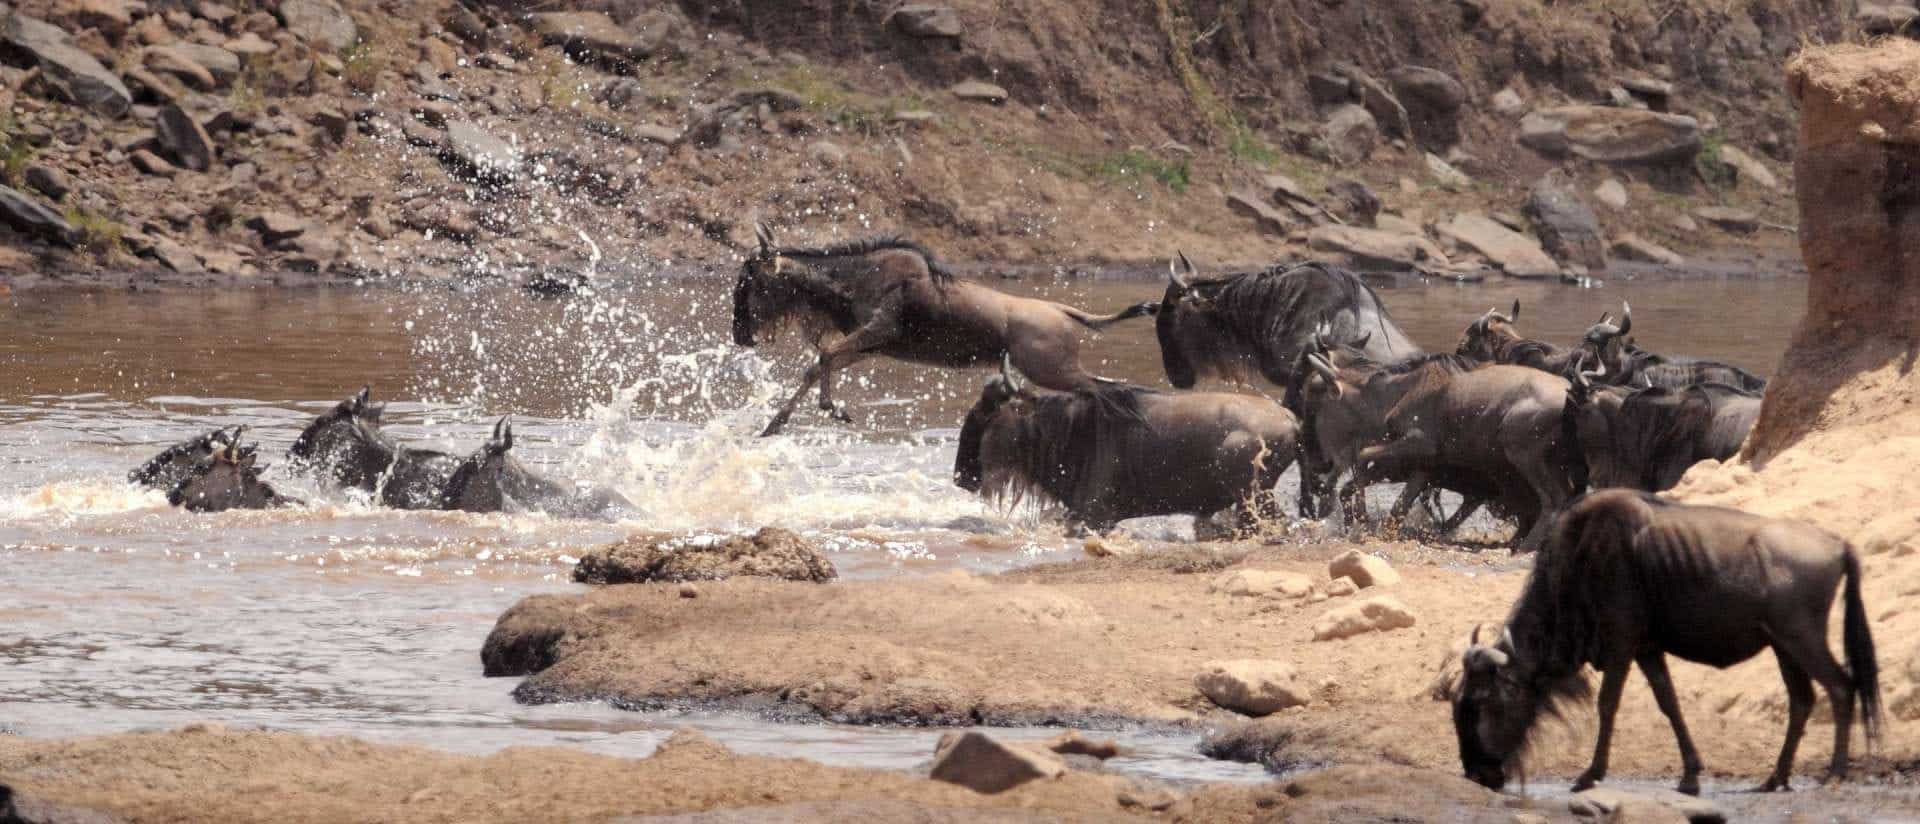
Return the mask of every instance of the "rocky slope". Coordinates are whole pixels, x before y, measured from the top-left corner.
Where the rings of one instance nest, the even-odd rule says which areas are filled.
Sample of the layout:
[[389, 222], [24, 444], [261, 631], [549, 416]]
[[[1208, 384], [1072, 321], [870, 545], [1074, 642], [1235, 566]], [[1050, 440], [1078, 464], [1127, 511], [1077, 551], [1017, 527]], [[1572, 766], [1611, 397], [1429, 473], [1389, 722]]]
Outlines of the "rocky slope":
[[1912, 9], [1811, 0], [1553, 5], [1533, 0], [1223, 3], [1194, 0], [1062, 0], [1040, 4], [955, 0], [948, 5], [601, 0], [546, 4], [307, 0], [24, 0], [0, 8], [0, 103], [5, 105], [0, 270], [15, 286], [105, 271], [149, 270], [186, 278], [443, 277], [724, 261], [762, 218], [798, 241], [899, 230], [925, 239], [954, 259], [1057, 262], [1158, 260], [1179, 246], [1214, 264], [1318, 253], [1372, 269], [1534, 276], [1723, 253], [1751, 259], [1790, 240], [1792, 110], [1775, 68], [1803, 39], [1835, 40], [1904, 25]]

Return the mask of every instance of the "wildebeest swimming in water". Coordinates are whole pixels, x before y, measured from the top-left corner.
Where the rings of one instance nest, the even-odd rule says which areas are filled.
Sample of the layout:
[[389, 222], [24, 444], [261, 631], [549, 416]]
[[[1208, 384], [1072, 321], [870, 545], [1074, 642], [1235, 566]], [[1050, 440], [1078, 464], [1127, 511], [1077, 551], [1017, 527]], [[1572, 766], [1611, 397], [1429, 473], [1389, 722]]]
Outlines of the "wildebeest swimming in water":
[[964, 489], [998, 498], [1033, 494], [1066, 506], [1071, 527], [1083, 523], [1101, 533], [1126, 518], [1185, 513], [1203, 518], [1229, 507], [1240, 507], [1239, 528], [1276, 515], [1271, 489], [1296, 456], [1297, 424], [1291, 413], [1268, 399], [1229, 393], [1166, 393], [1113, 381], [1067, 393], [1030, 389], [1004, 364], [1001, 376], [990, 379], [962, 426], [955, 464], [955, 483]]
[[443, 452], [411, 448], [399, 444], [379, 429], [384, 405], [370, 404], [370, 388], [365, 387], [356, 395], [340, 402], [332, 409], [316, 418], [294, 442], [289, 452], [293, 458], [337, 487], [378, 493], [380, 504], [397, 509], [434, 509], [461, 459]]
[[[1836, 736], [1828, 779], [1844, 778], [1856, 704], [1869, 741], [1878, 736], [1880, 704], [1874, 646], [1861, 594], [1861, 566], [1854, 548], [1830, 533], [1798, 522], [1765, 518], [1725, 508], [1680, 505], [1637, 490], [1601, 490], [1579, 499], [1558, 519], [1500, 639], [1488, 647], [1476, 638], [1463, 657], [1464, 676], [1452, 710], [1466, 776], [1497, 790], [1520, 765], [1531, 732], [1564, 704], [1584, 701], [1591, 690], [1580, 669], [1589, 663], [1603, 674], [1599, 695], [1599, 733], [1593, 760], [1574, 786], [1577, 792], [1605, 778], [1615, 712], [1626, 677], [1638, 663], [1676, 736], [1682, 760], [1681, 792], [1697, 793], [1701, 762], [1681, 716], [1665, 655], [1725, 669], [1772, 647], [1786, 686], [1789, 704], [1786, 738], [1775, 768], [1760, 790], [1787, 789], [1794, 756], [1820, 684], [1831, 701]], [[1836, 591], [1844, 583], [1843, 668], [1827, 647], [1827, 620]]]
[[997, 363], [1005, 356], [1039, 385], [1062, 391], [1092, 387], [1096, 380], [1079, 365], [1079, 333], [1152, 313], [1154, 304], [1139, 304], [1110, 315], [1095, 315], [1058, 303], [1008, 295], [981, 285], [956, 279], [928, 250], [907, 240], [887, 238], [814, 249], [777, 247], [769, 228], [757, 225], [758, 250], [743, 265], [733, 292], [733, 339], [740, 346], [755, 346], [762, 332], [786, 325], [797, 325], [818, 352], [818, 361], [807, 369], [800, 386], [761, 434], [779, 433], [816, 380], [819, 384], [819, 407], [843, 421], [850, 419], [835, 407], [831, 396], [833, 372], [873, 355], [944, 367], [963, 368]]
[[245, 426], [235, 429], [222, 446], [197, 463], [168, 490], [168, 503], [196, 512], [218, 512], [234, 509], [261, 509], [301, 504], [300, 500], [279, 495], [270, 485], [260, 480], [256, 449], [241, 446]]
[[603, 489], [576, 491], [542, 477], [528, 469], [510, 454], [514, 441], [510, 420], [502, 416], [484, 446], [463, 461], [451, 476], [439, 499], [438, 508], [471, 512], [506, 512], [535, 511], [562, 517], [602, 517], [613, 511], [632, 510], [631, 503], [614, 491]]
[[1639, 348], [1628, 337], [1633, 327], [1630, 307], [1623, 302], [1623, 314], [1616, 326], [1607, 315], [1589, 331], [1581, 344], [1589, 358], [1603, 366], [1608, 384], [1641, 387], [1652, 386], [1678, 388], [1700, 383], [1721, 383], [1749, 393], [1763, 393], [1767, 380], [1732, 364], [1698, 358], [1665, 356]]
[[1484, 362], [1528, 367], [1571, 379], [1585, 359], [1597, 357], [1597, 347], [1604, 346], [1616, 328], [1607, 323], [1608, 318], [1604, 314], [1600, 322], [1589, 328], [1581, 343], [1571, 347], [1562, 347], [1546, 342], [1522, 337], [1516, 328], [1522, 305], [1516, 299], [1508, 315], [1491, 308], [1466, 329], [1456, 349], [1456, 354]]
[[203, 466], [234, 442], [235, 436], [222, 427], [169, 447], [128, 474], [128, 481], [134, 484], [160, 490], [171, 490], [184, 480], [192, 476]]
[[1601, 376], [1599, 372], [1577, 372], [1564, 410], [1585, 457], [1589, 481], [1593, 487], [1622, 487], [1657, 492], [1675, 487], [1689, 468], [1702, 460], [1727, 460], [1737, 454], [1759, 416], [1762, 396], [1720, 383], [1694, 384], [1679, 388], [1661, 387], [1630, 388], [1593, 383]]

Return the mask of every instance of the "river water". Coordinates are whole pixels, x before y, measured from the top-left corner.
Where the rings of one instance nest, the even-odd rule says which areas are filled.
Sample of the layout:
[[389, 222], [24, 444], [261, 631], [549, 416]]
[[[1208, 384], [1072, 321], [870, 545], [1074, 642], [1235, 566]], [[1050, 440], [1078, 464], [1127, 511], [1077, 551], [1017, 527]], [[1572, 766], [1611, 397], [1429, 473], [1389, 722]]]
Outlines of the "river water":
[[[622, 755], [646, 755], [678, 725], [695, 725], [741, 752], [801, 756], [837, 764], [906, 768], [928, 759], [937, 732], [782, 723], [723, 713], [627, 713], [597, 705], [517, 706], [510, 680], [481, 678], [478, 649], [497, 615], [526, 594], [570, 590], [570, 564], [586, 547], [631, 533], [735, 532], [777, 523], [824, 540], [844, 578], [893, 576], [1071, 560], [1079, 551], [1042, 512], [995, 510], [949, 483], [955, 428], [986, 375], [876, 362], [843, 375], [837, 391], [858, 422], [836, 426], [806, 406], [786, 437], [753, 438], [804, 362], [792, 339], [745, 351], [728, 343], [725, 279], [689, 277], [608, 285], [594, 294], [552, 301], [509, 289], [234, 290], [158, 293], [47, 291], [0, 296], [0, 731], [39, 736], [96, 734], [210, 720], [484, 752], [515, 744], [558, 744]], [[308, 508], [190, 516], [123, 482], [126, 472], [165, 446], [215, 427], [246, 423], [268, 461], [281, 454], [308, 419], [364, 385], [388, 403], [388, 428], [409, 443], [465, 453], [480, 445], [495, 417], [513, 415], [519, 458], [554, 476], [616, 485], [642, 512], [625, 523], [575, 522], [530, 516], [389, 512], [269, 468], [275, 486], [311, 500]], [[1636, 338], [1648, 348], [1717, 358], [1769, 373], [1803, 309], [1805, 282], [1793, 277], [1617, 281], [1591, 290], [1551, 284], [1411, 285], [1382, 290], [1395, 315], [1422, 346], [1450, 350], [1463, 326], [1489, 307], [1523, 301], [1522, 329], [1545, 340], [1570, 341], [1602, 312], [1633, 302]], [[1175, 780], [1260, 780], [1257, 768], [1204, 760], [1194, 752], [1195, 735], [1120, 730], [1133, 752], [1115, 768]], [[1164, 386], [1150, 321], [1113, 329], [1088, 345], [1086, 363], [1099, 374]], [[1160, 294], [1155, 280], [1038, 278], [996, 284], [1103, 312]], [[1123, 526], [1146, 539], [1188, 539], [1188, 519], [1155, 519]]]

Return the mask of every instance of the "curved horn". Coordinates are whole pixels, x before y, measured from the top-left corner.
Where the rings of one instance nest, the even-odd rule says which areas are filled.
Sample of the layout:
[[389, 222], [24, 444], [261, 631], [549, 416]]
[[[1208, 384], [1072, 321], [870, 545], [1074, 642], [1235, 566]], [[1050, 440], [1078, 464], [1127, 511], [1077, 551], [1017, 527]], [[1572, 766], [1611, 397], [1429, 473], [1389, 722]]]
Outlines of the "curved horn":
[[236, 427], [231, 440], [227, 446], [226, 451], [226, 456], [228, 461], [236, 463], [240, 461], [240, 449], [241, 437], [248, 426], [243, 424]]
[[1359, 338], [1354, 341], [1349, 345], [1356, 349], [1364, 349], [1371, 339], [1372, 330], [1367, 330], [1361, 334]]
[[1610, 311], [1603, 311], [1602, 315], [1596, 323], [1596, 325], [1611, 323], [1612, 317]]
[[1481, 625], [1477, 623], [1474, 626], [1470, 635], [1470, 645], [1478, 645], [1478, 640], [1480, 633]]
[[1171, 284], [1183, 291], [1189, 289], [1191, 284], [1190, 279], [1194, 272], [1193, 264], [1183, 251], [1176, 250], [1174, 257], [1169, 261], [1169, 275]]
[[1508, 318], [1509, 322], [1516, 322], [1520, 314], [1521, 304], [1519, 300], [1515, 299], [1512, 305], [1512, 309], [1511, 314]]
[[1627, 302], [1623, 300], [1623, 313], [1621, 320], [1618, 334], [1624, 336], [1630, 332], [1632, 323], [1630, 306]]
[[774, 246], [774, 236], [772, 230], [763, 222], [756, 221], [754, 232], [762, 255], [771, 253]]
[[357, 412], [364, 409], [370, 401], [370, 385], [364, 385], [361, 391], [352, 398], [352, 408]]
[[1011, 362], [1011, 353], [1004, 353], [1001, 367], [1001, 376], [1011, 390], [1018, 392], [1024, 389], [1023, 383]]
[[1339, 376], [1337, 370], [1325, 359], [1317, 354], [1309, 354], [1306, 359], [1311, 367], [1336, 388], [1339, 386]]
[[511, 449], [513, 444], [513, 438], [510, 421], [510, 416], [502, 416], [496, 423], [491, 437], [487, 445], [489, 449], [498, 452], [505, 452]]
[[1512, 633], [1510, 627], [1503, 628], [1502, 635], [1495, 648], [1511, 653], [1515, 650], [1515, 645]]

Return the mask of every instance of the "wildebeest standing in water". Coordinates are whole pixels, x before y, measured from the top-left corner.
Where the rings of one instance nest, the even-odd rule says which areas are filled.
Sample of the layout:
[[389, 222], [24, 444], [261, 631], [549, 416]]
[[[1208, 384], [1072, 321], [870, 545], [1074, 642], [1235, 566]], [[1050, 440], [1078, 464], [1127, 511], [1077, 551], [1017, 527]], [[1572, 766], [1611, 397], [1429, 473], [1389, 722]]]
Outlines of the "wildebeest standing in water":
[[1699, 358], [1665, 356], [1636, 347], [1629, 336], [1633, 326], [1630, 307], [1623, 302], [1623, 314], [1617, 326], [1606, 315], [1590, 330], [1582, 344], [1583, 349], [1604, 368], [1607, 384], [1640, 387], [1652, 386], [1678, 388], [1701, 383], [1721, 383], [1749, 393], [1763, 393], [1767, 380], [1735, 365]]
[[1089, 388], [1096, 380], [1079, 365], [1079, 333], [1152, 313], [1154, 304], [1139, 304], [1110, 315], [1093, 315], [1063, 304], [1008, 295], [979, 284], [957, 280], [928, 250], [907, 240], [887, 238], [813, 249], [777, 247], [767, 226], [756, 226], [758, 249], [743, 265], [733, 292], [733, 339], [739, 346], [755, 346], [762, 331], [788, 324], [797, 325], [818, 352], [818, 360], [806, 370], [800, 386], [762, 432], [763, 436], [780, 432], [815, 381], [819, 382], [819, 407], [843, 421], [850, 419], [835, 407], [831, 396], [833, 372], [873, 355], [944, 367], [961, 368], [997, 363], [1005, 356], [1039, 385], [1062, 391]]
[[[1602, 490], [1579, 499], [1559, 518], [1497, 643], [1483, 647], [1476, 638], [1463, 657], [1464, 676], [1452, 710], [1466, 776], [1496, 790], [1515, 771], [1542, 716], [1555, 714], [1561, 703], [1584, 701], [1590, 689], [1580, 669], [1589, 663], [1603, 674], [1599, 695], [1599, 733], [1593, 760], [1574, 786], [1577, 792], [1605, 778], [1615, 714], [1627, 674], [1638, 663], [1676, 737], [1682, 761], [1681, 792], [1697, 793], [1702, 764], [1684, 723], [1665, 663], [1666, 654], [1724, 669], [1772, 647], [1790, 699], [1786, 738], [1775, 768], [1760, 790], [1788, 789], [1793, 759], [1820, 684], [1831, 701], [1836, 737], [1827, 779], [1844, 778], [1856, 703], [1869, 740], [1878, 737], [1880, 707], [1874, 646], [1860, 593], [1861, 566], [1854, 548], [1830, 533], [1798, 522], [1765, 518], [1725, 508], [1680, 505], [1637, 490]], [[1843, 645], [1847, 664], [1843, 669], [1827, 647], [1827, 620], [1836, 590], [1844, 583]]]
[[1727, 460], [1737, 454], [1760, 414], [1762, 396], [1719, 383], [1695, 384], [1679, 388], [1651, 387], [1636, 389], [1594, 383], [1600, 373], [1577, 372], [1569, 393], [1565, 412], [1585, 458], [1592, 487], [1624, 487], [1656, 492], [1674, 488], [1692, 465], [1705, 460]]
[[1600, 321], [1588, 329], [1580, 343], [1571, 347], [1562, 347], [1546, 342], [1521, 337], [1515, 326], [1522, 306], [1517, 299], [1508, 315], [1491, 308], [1466, 329], [1456, 349], [1456, 354], [1482, 362], [1529, 367], [1571, 380], [1584, 361], [1598, 357], [1599, 349], [1607, 344], [1616, 333], [1604, 314]]
[[168, 492], [195, 473], [235, 441], [235, 436], [223, 428], [219, 428], [169, 447], [128, 474], [128, 482], [138, 485]]
[[241, 439], [245, 429], [243, 425], [228, 436], [223, 447], [216, 450], [204, 460], [194, 465], [189, 473], [179, 479], [168, 491], [168, 503], [195, 512], [218, 512], [234, 509], [262, 509], [300, 504], [300, 500], [279, 495], [270, 485], [260, 480], [255, 448], [242, 446]]
[[1066, 506], [1070, 526], [1086, 525], [1101, 533], [1126, 518], [1185, 513], [1203, 518], [1228, 507], [1240, 507], [1239, 528], [1277, 515], [1271, 490], [1295, 456], [1298, 426], [1291, 413], [1268, 399], [1229, 393], [1168, 393], [1107, 381], [1088, 389], [1065, 393], [1030, 389], [1004, 364], [1001, 376], [991, 379], [963, 422], [955, 464], [955, 483], [964, 489], [996, 497], [1034, 494]]
[[[1177, 388], [1191, 388], [1203, 376], [1250, 385], [1257, 376], [1280, 388], [1289, 386], [1302, 356], [1318, 339], [1330, 344], [1355, 346], [1376, 363], [1395, 363], [1423, 353], [1396, 324], [1378, 294], [1353, 272], [1321, 262], [1274, 266], [1261, 270], [1198, 278], [1190, 259], [1178, 252], [1169, 265], [1169, 282], [1156, 312], [1156, 332], [1168, 381]], [[1302, 456], [1300, 515], [1311, 517], [1326, 514], [1331, 482], [1309, 438], [1308, 452]]]
[[410, 448], [397, 443], [379, 428], [384, 406], [370, 403], [370, 388], [365, 387], [356, 395], [340, 402], [332, 409], [317, 417], [300, 435], [289, 450], [292, 457], [337, 487], [379, 493], [379, 502], [388, 507], [413, 510], [438, 508], [440, 496], [462, 459], [444, 452]]
[[455, 470], [441, 494], [438, 508], [471, 512], [533, 511], [564, 517], [602, 517], [613, 511], [633, 509], [631, 503], [614, 491], [605, 489], [576, 491], [542, 477], [528, 469], [510, 454], [514, 441], [510, 420], [503, 416], [496, 424], [488, 441]]

